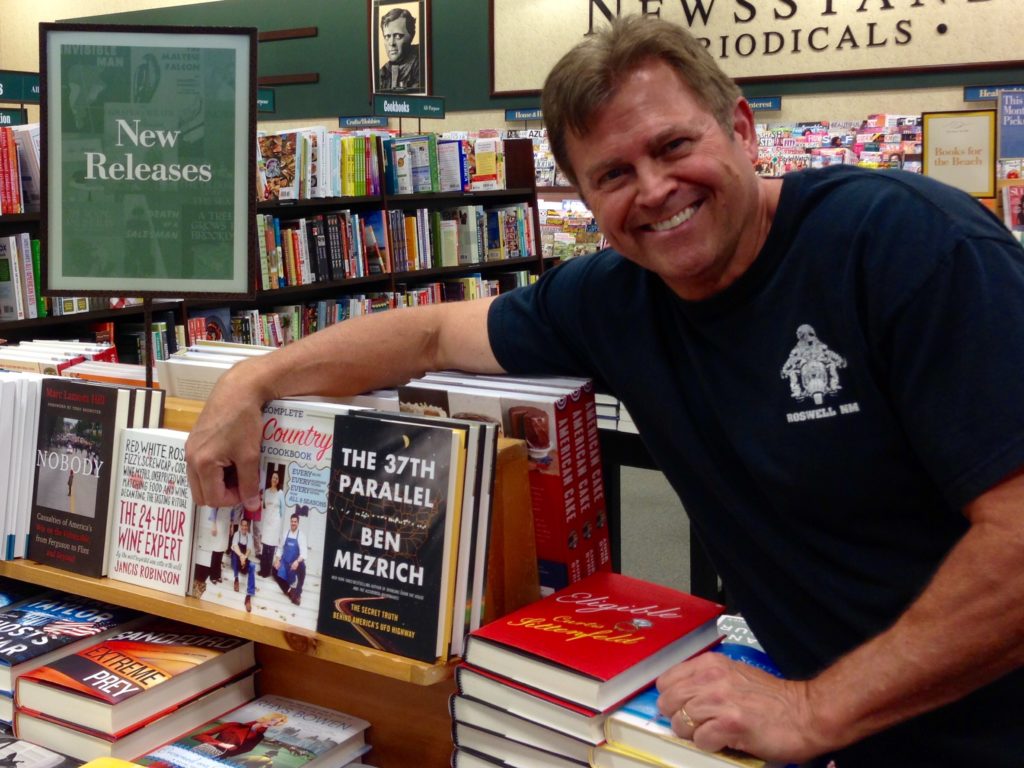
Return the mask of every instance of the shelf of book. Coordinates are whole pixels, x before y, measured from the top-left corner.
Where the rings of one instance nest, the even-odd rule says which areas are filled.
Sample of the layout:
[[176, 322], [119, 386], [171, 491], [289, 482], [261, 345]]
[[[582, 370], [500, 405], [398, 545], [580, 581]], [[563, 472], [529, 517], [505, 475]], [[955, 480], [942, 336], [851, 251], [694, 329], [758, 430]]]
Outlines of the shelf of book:
[[[452, 677], [453, 663], [423, 663], [352, 644], [238, 610], [216, 607], [192, 597], [182, 597], [105, 578], [90, 578], [26, 560], [0, 561], [0, 575], [69, 592], [250, 639], [264, 646], [289, 651], [415, 685], [429, 686]], [[522, 535], [520, 518], [529, 506], [525, 443], [503, 438], [499, 444], [493, 514], [496, 530], [508, 532], [497, 543], [496, 562], [502, 568], [501, 572], [489, 572], [488, 613], [498, 614], [536, 598], [536, 580], [527, 578], [516, 567], [517, 558], [504, 550], [521, 548], [515, 543]], [[168, 397], [165, 403], [165, 427], [188, 431], [202, 409], [202, 402]]]
[[251, 615], [243, 611], [220, 607], [211, 610], [210, 604], [191, 597], [180, 597], [155, 590], [105, 578], [90, 578], [26, 560], [0, 562], [0, 575], [56, 589], [253, 640], [260, 644], [309, 655], [331, 662], [350, 666], [417, 685], [430, 685], [450, 677], [452, 673], [452, 664], [428, 664], [410, 660], [295, 628], [283, 623]]

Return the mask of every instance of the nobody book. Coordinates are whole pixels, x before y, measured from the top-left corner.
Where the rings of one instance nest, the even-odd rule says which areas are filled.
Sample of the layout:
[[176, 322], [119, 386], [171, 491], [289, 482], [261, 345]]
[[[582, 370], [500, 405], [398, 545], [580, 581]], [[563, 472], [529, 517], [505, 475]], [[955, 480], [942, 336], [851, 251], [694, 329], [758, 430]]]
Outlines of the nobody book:
[[106, 574], [108, 554], [107, 544], [111, 494], [111, 470], [120, 429], [128, 425], [131, 418], [131, 390], [66, 378], [47, 378], [42, 384], [35, 463], [35, 477], [28, 558], [38, 562], [93, 577]]
[[482, 627], [469, 635], [465, 662], [595, 710], [607, 710], [653, 682], [663, 671], [716, 643], [720, 638], [715, 619], [725, 610], [721, 605], [679, 591], [620, 574], [600, 572]]
[[152, 619], [69, 655], [65, 655], [20, 677], [15, 691], [18, 706], [100, 732], [117, 735], [162, 712], [176, 707], [252, 668], [255, 664], [253, 642], [201, 628], [160, 619]]

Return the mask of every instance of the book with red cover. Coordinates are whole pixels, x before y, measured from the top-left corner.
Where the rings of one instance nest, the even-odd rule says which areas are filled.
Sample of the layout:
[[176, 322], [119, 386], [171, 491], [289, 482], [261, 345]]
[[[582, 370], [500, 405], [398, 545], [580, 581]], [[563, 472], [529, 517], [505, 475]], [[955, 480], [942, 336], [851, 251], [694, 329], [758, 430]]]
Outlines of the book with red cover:
[[725, 610], [722, 605], [663, 586], [619, 574], [599, 572], [480, 628], [468, 636], [465, 662], [594, 710], [605, 711], [653, 682], [663, 671], [720, 641], [715, 619]]
[[202, 628], [156, 618], [147, 621], [69, 655], [62, 656], [19, 677], [15, 689], [15, 706], [116, 737], [158, 714], [196, 697], [253, 668], [255, 664], [253, 642]]

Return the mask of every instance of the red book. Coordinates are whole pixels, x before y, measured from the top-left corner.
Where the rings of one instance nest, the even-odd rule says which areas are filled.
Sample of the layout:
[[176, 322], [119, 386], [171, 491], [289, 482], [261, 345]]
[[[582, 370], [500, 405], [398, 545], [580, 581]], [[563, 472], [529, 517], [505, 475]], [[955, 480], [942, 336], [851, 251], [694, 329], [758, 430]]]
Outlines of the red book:
[[715, 623], [724, 606], [666, 587], [619, 574], [600, 572], [470, 633], [464, 658], [467, 663], [586, 707], [604, 712], [654, 681], [663, 671], [711, 646], [721, 639]]

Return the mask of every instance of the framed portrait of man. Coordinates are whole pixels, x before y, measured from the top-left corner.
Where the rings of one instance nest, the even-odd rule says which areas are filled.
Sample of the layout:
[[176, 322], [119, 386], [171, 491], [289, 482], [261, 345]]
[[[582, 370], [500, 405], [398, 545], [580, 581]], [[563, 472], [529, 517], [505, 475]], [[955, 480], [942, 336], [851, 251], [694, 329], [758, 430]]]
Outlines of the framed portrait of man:
[[369, 12], [372, 92], [417, 95], [429, 94], [429, 80], [430, 0], [368, 0]]

